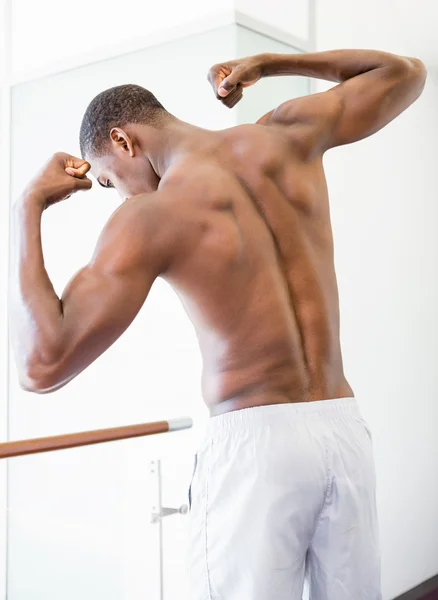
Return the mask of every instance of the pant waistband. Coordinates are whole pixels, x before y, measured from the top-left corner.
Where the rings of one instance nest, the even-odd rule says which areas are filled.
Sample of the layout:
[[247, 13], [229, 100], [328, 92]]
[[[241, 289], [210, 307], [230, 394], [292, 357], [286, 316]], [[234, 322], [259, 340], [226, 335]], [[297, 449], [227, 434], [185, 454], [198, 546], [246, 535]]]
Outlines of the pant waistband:
[[283, 419], [288, 421], [319, 417], [327, 419], [339, 416], [355, 416], [360, 417], [360, 412], [357, 400], [354, 398], [341, 398], [318, 401], [297, 403], [290, 403], [258, 406], [239, 410], [232, 411], [211, 418], [208, 425], [208, 434], [213, 435], [222, 432], [244, 429], [260, 425], [265, 425], [269, 423]]

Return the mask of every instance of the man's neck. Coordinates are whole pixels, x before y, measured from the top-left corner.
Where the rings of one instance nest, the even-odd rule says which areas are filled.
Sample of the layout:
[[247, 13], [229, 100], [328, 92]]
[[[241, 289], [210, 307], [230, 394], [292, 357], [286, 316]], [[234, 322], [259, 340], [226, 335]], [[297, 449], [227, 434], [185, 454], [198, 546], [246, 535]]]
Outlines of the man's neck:
[[160, 130], [155, 130], [156, 134], [152, 140], [148, 137], [146, 145], [146, 155], [158, 177], [161, 179], [176, 161], [180, 160], [182, 156], [195, 152], [199, 152], [200, 148], [211, 145], [214, 132], [200, 128], [180, 120], [174, 118]]

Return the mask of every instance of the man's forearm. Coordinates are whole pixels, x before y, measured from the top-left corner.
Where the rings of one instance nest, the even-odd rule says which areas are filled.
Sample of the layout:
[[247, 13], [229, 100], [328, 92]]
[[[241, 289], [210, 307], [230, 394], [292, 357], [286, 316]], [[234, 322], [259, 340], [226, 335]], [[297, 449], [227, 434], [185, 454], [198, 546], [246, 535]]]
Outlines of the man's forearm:
[[13, 217], [13, 249], [10, 288], [10, 307], [12, 340], [21, 377], [25, 385], [27, 379], [32, 378], [32, 371], [42, 364], [49, 365], [53, 360], [59, 346], [62, 327], [62, 305], [45, 270], [41, 239], [41, 222], [43, 210], [42, 203], [31, 197], [24, 197], [14, 206]]
[[367, 72], [378, 69], [398, 70], [407, 69], [417, 65], [420, 61], [399, 56], [384, 52], [369, 50], [334, 50], [332, 51], [303, 54], [266, 54], [260, 55], [261, 67], [263, 77], [287, 75], [298, 75], [321, 79], [340, 83]]

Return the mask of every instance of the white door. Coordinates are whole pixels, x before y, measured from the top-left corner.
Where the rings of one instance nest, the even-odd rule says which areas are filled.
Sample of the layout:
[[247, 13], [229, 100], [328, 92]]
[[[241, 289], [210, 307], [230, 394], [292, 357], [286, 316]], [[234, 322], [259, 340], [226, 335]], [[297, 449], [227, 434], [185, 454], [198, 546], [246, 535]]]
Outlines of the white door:
[[[12, 360], [10, 378], [10, 439], [19, 439], [186, 416], [196, 420], [193, 431], [17, 459], [9, 464], [8, 600], [63, 600], [104, 598], [108, 600], [168, 600], [189, 598], [185, 568], [188, 516], [177, 514], [165, 517], [161, 525], [151, 522], [153, 506], [157, 504], [157, 479], [150, 462], [161, 457], [162, 505], [174, 509], [186, 504], [195, 450], [207, 418], [200, 391], [201, 362], [194, 332], [172, 290], [162, 281], [157, 281], [141, 313], [126, 334], [100, 359], [72, 383], [52, 396], [36, 397], [20, 391]], [[230, 26], [16, 86], [12, 95], [12, 198], [16, 197], [39, 167], [53, 152], [61, 150], [78, 155], [79, 122], [88, 103], [101, 90], [123, 83], [137, 83], [150, 89], [169, 110], [181, 118], [211, 129], [230, 127], [238, 122], [251, 121], [256, 107], [261, 114], [287, 98], [307, 93], [307, 81], [293, 78], [252, 89], [234, 114], [216, 101], [205, 78], [209, 66], [238, 52], [244, 54], [266, 51], [289, 52], [291, 48], [237, 26]], [[94, 186], [93, 190], [50, 209], [44, 216], [43, 239], [46, 267], [59, 294], [73, 274], [90, 259], [99, 231], [120, 201], [115, 193]], [[192, 93], [186, 93], [188, 74]]]

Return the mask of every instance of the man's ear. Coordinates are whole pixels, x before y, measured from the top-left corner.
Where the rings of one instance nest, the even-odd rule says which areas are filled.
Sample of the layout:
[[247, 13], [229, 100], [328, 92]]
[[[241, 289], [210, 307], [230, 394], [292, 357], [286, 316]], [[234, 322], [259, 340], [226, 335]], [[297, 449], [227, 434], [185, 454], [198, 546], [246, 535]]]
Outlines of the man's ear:
[[132, 158], [135, 153], [134, 149], [134, 145], [132, 140], [128, 134], [121, 128], [115, 127], [110, 131], [111, 142], [113, 146], [114, 150], [117, 150], [128, 153]]

